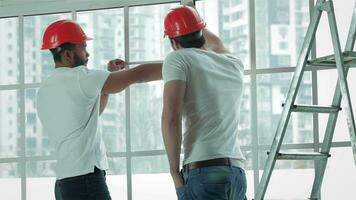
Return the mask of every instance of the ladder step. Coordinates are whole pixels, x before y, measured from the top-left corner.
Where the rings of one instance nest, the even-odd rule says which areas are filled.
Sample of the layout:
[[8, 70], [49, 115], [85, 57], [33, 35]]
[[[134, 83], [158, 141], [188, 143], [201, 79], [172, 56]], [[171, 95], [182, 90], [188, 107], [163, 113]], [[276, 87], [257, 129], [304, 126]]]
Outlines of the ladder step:
[[[299, 112], [316, 113], [335, 113], [341, 110], [341, 107], [331, 106], [327, 107], [327, 106], [307, 105], [293, 105], [291, 109], [292, 112]], [[284, 104], [281, 105], [284, 106]]]
[[[304, 153], [300, 152], [296, 153], [284, 153], [278, 152], [280, 153], [277, 153], [276, 159], [281, 160], [315, 160], [326, 159], [331, 156], [330, 155], [330, 154], [315, 152], [310, 152]], [[269, 153], [270, 152], [266, 153], [269, 154]]]
[[[335, 57], [334, 53], [333, 55], [326, 56], [310, 60], [307, 61], [307, 65], [310, 66], [320, 66], [331, 67], [335, 68], [336, 66]], [[349, 67], [356, 67], [356, 52], [350, 51], [346, 51], [342, 53], [344, 62], [345, 65]]]

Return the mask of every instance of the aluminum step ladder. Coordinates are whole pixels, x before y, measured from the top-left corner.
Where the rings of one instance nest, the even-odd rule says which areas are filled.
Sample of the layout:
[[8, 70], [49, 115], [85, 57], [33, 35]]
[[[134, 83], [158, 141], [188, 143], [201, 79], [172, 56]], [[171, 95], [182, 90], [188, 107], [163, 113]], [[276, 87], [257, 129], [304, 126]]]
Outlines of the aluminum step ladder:
[[[348, 125], [355, 162], [356, 163], [356, 130], [351, 101], [346, 77], [350, 67], [356, 67], [356, 52], [352, 52], [355, 43], [356, 23], [356, 3], [350, 28], [346, 45], [345, 52], [341, 51], [333, 4], [332, 0], [317, 0], [313, 11], [312, 16], [305, 38], [295, 71], [287, 96], [274, 139], [265, 165], [263, 174], [257, 189], [255, 196], [255, 200], [263, 200], [276, 160], [315, 160], [316, 170], [312, 191], [309, 199], [316, 200], [320, 200], [320, 191], [326, 166], [330, 151], [333, 136], [338, 115], [341, 108], [340, 106], [342, 97], [344, 98], [345, 104], [343, 108], [346, 112]], [[319, 152], [309, 153], [297, 153], [289, 154], [280, 152], [280, 150], [290, 117], [292, 112], [328, 113], [329, 117], [322, 145]], [[337, 69], [338, 79], [337, 85], [331, 106], [305, 105], [294, 105], [295, 101], [300, 85], [306, 67], [313, 67], [315, 66], [332, 67]], [[331, 32], [334, 55], [324, 57], [308, 61], [308, 57], [315, 38], [315, 34], [320, 21], [321, 16], [324, 11], [328, 14], [329, 27]]]

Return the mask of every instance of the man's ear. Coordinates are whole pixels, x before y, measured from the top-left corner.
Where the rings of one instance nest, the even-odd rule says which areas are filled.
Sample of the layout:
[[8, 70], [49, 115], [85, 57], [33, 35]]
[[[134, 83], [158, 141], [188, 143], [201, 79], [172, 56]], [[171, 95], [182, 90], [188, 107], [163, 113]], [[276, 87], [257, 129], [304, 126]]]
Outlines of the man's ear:
[[182, 48], [180, 44], [175, 40], [174, 39], [170, 39], [171, 43], [173, 49], [176, 50]]
[[69, 50], [64, 50], [62, 54], [62, 57], [63, 61], [66, 61], [71, 63], [73, 61], [74, 57], [74, 52]]

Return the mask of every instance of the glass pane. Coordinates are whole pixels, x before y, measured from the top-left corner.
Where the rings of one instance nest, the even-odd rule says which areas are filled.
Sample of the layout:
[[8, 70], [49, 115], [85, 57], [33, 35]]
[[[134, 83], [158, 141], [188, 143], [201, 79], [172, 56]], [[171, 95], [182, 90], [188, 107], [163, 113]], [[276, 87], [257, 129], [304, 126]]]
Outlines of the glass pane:
[[[274, 170], [275, 169], [281, 170], [298, 169], [314, 169], [314, 161], [300, 160], [294, 161], [296, 160], [278, 160], [276, 163]], [[262, 171], [264, 168], [264, 166], [268, 157], [268, 156], [267, 152], [271, 149], [268, 148], [268, 149], [260, 151], [259, 154], [259, 167]], [[308, 152], [313, 152], [313, 149], [283, 149], [283, 147], [282, 146], [281, 152], [285, 153], [289, 153]]]
[[122, 158], [110, 157], [108, 158], [109, 166], [109, 170], [107, 171], [107, 175], [126, 175], [126, 158]]
[[55, 161], [40, 161], [38, 162], [34, 161], [32, 162], [28, 162], [26, 166], [27, 180], [26, 178], [27, 190], [27, 199], [29, 200], [46, 199], [54, 199], [55, 172], [54, 171], [55, 165]]
[[[319, 104], [324, 105], [331, 105], [332, 101], [335, 91], [337, 80], [337, 70], [323, 70], [318, 72], [318, 96]], [[346, 113], [344, 108], [345, 102], [342, 100], [341, 105], [342, 110], [339, 113], [334, 133], [333, 141], [350, 141], [350, 137], [348, 128], [346, 120]], [[350, 69], [348, 76], [348, 83], [350, 90], [349, 90], [351, 98], [351, 102], [356, 102], [356, 92], [353, 88], [354, 83], [356, 83], [356, 72], [354, 69]], [[319, 129], [320, 134], [319, 141], [322, 142], [324, 137], [329, 115], [327, 114], [319, 115], [319, 123], [320, 131]], [[352, 103], [353, 109], [354, 114], [355, 112], [355, 107]]]
[[163, 20], [165, 15], [170, 8], [178, 6], [180, 4], [164, 4], [160, 5], [145, 6], [135, 7], [130, 7], [129, 14], [130, 12], [129, 21], [129, 41], [130, 57], [130, 61], [141, 61], [158, 60], [162, 60], [171, 50], [170, 43], [168, 39], [163, 38]]
[[[105, 70], [108, 62], [113, 59], [118, 58], [124, 59], [124, 22], [123, 9], [105, 9], [107, 10], [102, 10], [82, 12], [78, 12], [77, 20], [88, 36], [94, 38], [93, 40], [87, 42], [87, 50], [90, 55], [88, 64], [88, 68], [102, 69]], [[111, 95], [107, 104], [105, 110], [101, 116], [101, 123], [100, 123], [106, 147], [109, 152], [125, 151], [126, 147], [125, 142], [126, 129], [125, 114], [125, 97], [124, 92], [119, 94]]]
[[255, 0], [256, 26], [256, 54], [257, 68], [267, 68], [284, 67], [295, 66], [298, 58], [309, 22], [309, 0], [301, 0], [297, 1], [291, 0], [275, 0], [271, 1], [261, 0]]
[[131, 107], [131, 131], [132, 151], [149, 150], [153, 150], [164, 149], [161, 131], [161, 126], [162, 102], [163, 85], [162, 81], [157, 81], [146, 83], [133, 85], [130, 89]]
[[246, 163], [245, 170], [247, 182], [247, 189], [246, 196], [249, 198], [247, 199], [252, 199], [253, 196], [254, 198], [254, 182], [253, 171], [252, 162], [253, 164], [252, 155], [252, 151], [243, 151], [243, 153], [246, 159]]
[[32, 162], [28, 162], [26, 166], [26, 175], [29, 177], [54, 177], [55, 175], [55, 168], [56, 162], [54, 161], [37, 161], [39, 162], [34, 161]]
[[138, 157], [132, 159], [132, 163], [133, 177], [132, 176], [133, 184], [133, 200], [143, 200], [141, 199], [150, 200], [158, 200], [177, 199], [173, 182], [169, 173], [169, 168], [167, 156], [161, 156], [156, 156]]
[[12, 91], [0, 91], [0, 137], [0, 157], [8, 157], [19, 156], [21, 149], [20, 145], [21, 141], [20, 125], [19, 122], [20, 118], [19, 97], [19, 91], [10, 90]]
[[25, 92], [25, 99], [26, 121], [26, 154], [30, 156], [41, 155], [50, 155], [54, 149], [50, 142], [49, 133], [43, 132], [41, 123], [37, 115], [36, 104], [36, 96], [38, 89], [26, 89]]
[[[345, 46], [350, 26], [352, 16], [355, 2], [354, 0], [335, 0], [333, 1], [335, 13], [338, 32], [340, 40], [341, 48], [343, 50]], [[331, 37], [330, 30], [326, 13], [324, 13], [321, 18], [319, 27], [316, 34], [316, 49], [318, 57], [334, 54]]]
[[21, 200], [21, 186], [20, 171], [19, 164], [15, 163], [0, 163], [0, 181], [1, 195], [1, 199]]
[[253, 155], [252, 151], [243, 151], [243, 155], [244, 155], [246, 159], [245, 168], [246, 172], [248, 170], [253, 170], [253, 165], [252, 167], [253, 163], [253, 162], [252, 158], [253, 160]]
[[87, 50], [90, 55], [88, 64], [88, 68], [106, 69], [107, 63], [111, 60], [117, 58], [124, 59], [124, 22], [123, 9], [121, 8], [119, 9], [109, 9], [93, 11], [82, 12], [78, 12], [77, 17], [78, 22], [84, 30], [88, 37], [92, 37], [94, 39], [87, 42]]
[[[267, 199], [305, 199], [310, 196], [310, 194], [314, 178], [314, 166], [313, 161], [277, 161], [276, 170], [274, 170], [269, 183], [265, 197]], [[261, 169], [260, 174], [262, 175], [263, 171]]]
[[109, 100], [104, 111], [101, 115], [100, 127], [102, 131], [103, 136], [105, 145], [108, 152], [121, 152], [126, 151], [126, 127], [125, 104], [125, 94], [126, 93], [122, 92], [118, 94], [110, 95]]
[[238, 133], [240, 142], [238, 143], [242, 146], [247, 145], [251, 145], [252, 138], [251, 131], [251, 97], [251, 91], [250, 93], [251, 87], [251, 81], [250, 76], [245, 76], [244, 79], [244, 88], [242, 101], [240, 110], [239, 127], [239, 131]]
[[50, 51], [46, 50], [41, 50], [43, 34], [48, 25], [57, 20], [62, 19], [71, 19], [71, 14], [67, 13], [65, 14], [44, 15], [38, 16], [29, 16], [24, 18], [24, 44], [25, 52], [24, 50], [25, 82], [28, 83], [37, 83], [47, 77], [54, 68], [54, 61]]
[[225, 46], [230, 52], [236, 56], [241, 59], [246, 69], [250, 68], [249, 56], [250, 52], [249, 45], [249, 33], [248, 0], [236, 0], [232, 1], [226, 0], [223, 1], [219, 0], [206, 0], [202, 1], [198, 1], [196, 4], [197, 9], [207, 24], [207, 28], [216, 34], [222, 39]]
[[107, 172], [107, 183], [112, 200], [116, 199], [125, 200], [127, 199], [127, 187], [126, 166], [126, 158], [109, 158], [109, 169]]
[[1, 31], [0, 40], [1, 47], [0, 48], [0, 58], [1, 56], [0, 67], [1, 71], [0, 76], [0, 85], [7, 84], [14, 84], [18, 83], [19, 71], [19, 59], [18, 28], [18, 22], [17, 18], [8, 18], [6, 19], [0, 19], [0, 27]]
[[247, 185], [247, 190], [246, 195], [247, 199], [251, 199], [253, 198], [255, 193], [254, 188], [254, 175], [252, 170], [247, 170], [245, 171], [246, 175]]
[[[293, 73], [277, 73], [275, 74], [269, 74], [257, 75], [257, 84], [258, 128], [259, 144], [271, 144], [283, 109], [282, 105], [285, 101]], [[313, 141], [312, 129], [312, 114], [308, 113], [293, 113], [290, 118], [286, 135], [285, 133], [284, 143], [307, 143]], [[312, 88], [311, 73], [306, 72], [302, 81], [301, 87], [297, 97], [296, 104], [307, 104], [311, 105], [312, 99]]]
[[347, 147], [345, 148], [335, 148], [331, 149], [331, 156], [328, 161], [321, 190], [321, 198], [324, 200], [347, 199], [352, 199], [356, 196], [354, 194], [355, 188], [354, 186], [356, 178], [355, 163], [353, 158], [352, 151], [351, 147]]
[[[265, 198], [270, 199], [304, 199], [310, 196], [310, 193], [312, 186], [314, 178], [314, 161], [307, 161], [303, 160], [301, 161], [281, 160], [277, 160], [276, 164], [268, 186]], [[264, 166], [267, 159], [267, 155], [266, 151], [259, 152], [259, 156], [260, 160], [259, 164], [260, 172], [260, 178], [261, 178], [263, 171]], [[313, 149], [299, 149], [297, 150], [283, 150], [283, 152], [291, 153], [300, 152], [313, 152]]]

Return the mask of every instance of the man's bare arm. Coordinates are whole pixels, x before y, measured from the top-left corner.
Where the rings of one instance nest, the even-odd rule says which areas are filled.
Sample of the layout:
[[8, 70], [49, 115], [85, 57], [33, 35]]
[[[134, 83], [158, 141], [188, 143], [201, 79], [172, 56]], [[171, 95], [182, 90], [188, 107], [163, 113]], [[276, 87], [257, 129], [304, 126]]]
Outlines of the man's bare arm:
[[165, 84], [164, 89], [163, 101], [162, 124], [162, 133], [165, 146], [169, 162], [170, 168], [170, 172], [174, 182], [176, 189], [184, 184], [182, 180], [179, 173], [180, 155], [182, 139], [182, 132], [181, 119], [183, 100], [185, 92], [186, 84], [184, 81], [170, 81]]
[[[107, 65], [107, 69], [108, 71], [113, 72], [123, 70], [126, 68], [126, 62], [120, 59], [113, 59], [115, 60], [110, 60]], [[100, 105], [99, 114], [102, 114], [105, 109], [109, 98], [109, 94], [101, 94], [100, 99]]]
[[102, 90], [102, 94], [108, 94], [117, 93], [123, 90], [129, 86], [130, 85], [136, 83], [153, 81], [162, 79], [162, 63], [153, 63], [151, 64], [143, 64], [131, 69], [128, 69], [111, 73], [105, 83]]
[[102, 113], [106, 107], [108, 101], [109, 95], [110, 94], [101, 94], [100, 99], [100, 109], [99, 114], [103, 114]]
[[[205, 49], [213, 51], [217, 53], [230, 53], [224, 45], [221, 39], [216, 35], [206, 28], [205, 27], [202, 31], [205, 39], [205, 43], [204, 47]], [[180, 2], [184, 5], [190, 6], [191, 7], [195, 9], [195, 0], [183, 0]]]
[[225, 47], [221, 39], [216, 35], [206, 28], [205, 28], [201, 31], [203, 31], [203, 35], [206, 41], [204, 47], [208, 50], [214, 51], [214, 52], [223, 54], [226, 53], [230, 53]]

